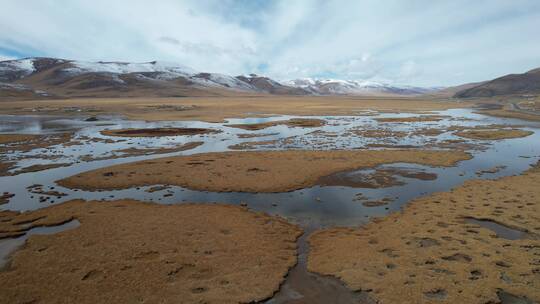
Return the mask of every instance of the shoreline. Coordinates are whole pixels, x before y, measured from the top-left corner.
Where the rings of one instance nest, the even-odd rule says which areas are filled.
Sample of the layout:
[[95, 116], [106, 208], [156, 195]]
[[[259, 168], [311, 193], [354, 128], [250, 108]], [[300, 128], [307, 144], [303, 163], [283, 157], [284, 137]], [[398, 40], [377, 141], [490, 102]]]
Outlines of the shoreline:
[[[536, 186], [540, 180], [540, 169], [537, 165], [519, 176], [509, 176], [494, 180], [471, 180], [449, 191], [437, 193], [411, 201], [400, 211], [372, 221], [366, 225], [358, 228], [327, 228], [314, 233], [309, 240], [311, 248], [308, 264], [308, 270], [325, 275], [332, 275], [344, 281], [351, 290], [368, 290], [372, 296], [378, 300], [388, 302], [404, 301], [403, 294], [407, 294], [407, 302], [430, 302], [435, 297], [439, 303], [454, 303], [459, 302], [478, 303], [497, 302], [501, 290], [515, 297], [526, 297], [532, 301], [540, 301], [539, 268], [534, 258], [540, 253], [540, 229], [538, 225], [540, 210], [539, 191]], [[505, 230], [523, 231], [519, 238], [506, 239]], [[466, 219], [488, 222], [487, 226]]]
[[162, 301], [178, 301], [224, 303], [255, 302], [267, 299], [275, 293], [291, 268], [296, 264], [297, 254], [296, 241], [302, 230], [280, 218], [229, 205], [213, 204], [160, 205], [131, 200], [124, 200], [104, 202], [76, 200], [27, 213], [0, 212], [3, 221], [0, 226], [3, 231], [14, 229], [12, 233], [21, 233], [21, 225], [25, 223], [24, 230], [28, 231], [34, 227], [53, 226], [78, 220], [80, 225], [71, 229], [48, 235], [31, 235], [24, 246], [14, 253], [5, 271], [0, 272], [0, 303], [29, 302], [35, 301], [52, 302], [65, 301], [81, 303], [111, 302], [120, 299], [125, 303], [144, 299], [151, 302]]
[[[85, 172], [56, 181], [60, 186], [85, 190], [111, 190], [153, 185], [176, 185], [195, 190], [219, 192], [242, 192], [261, 193], [284, 192], [305, 188], [316, 185], [321, 177], [331, 175], [341, 171], [374, 167], [382, 164], [404, 162], [436, 166], [452, 166], [461, 161], [471, 159], [471, 154], [462, 151], [436, 150], [335, 150], [321, 151], [299, 150], [283, 150], [281, 151], [251, 151], [206, 153], [154, 159], [111, 166]], [[182, 174], [178, 173], [177, 168], [182, 168]], [[260, 183], [261, 179], [267, 182]]]

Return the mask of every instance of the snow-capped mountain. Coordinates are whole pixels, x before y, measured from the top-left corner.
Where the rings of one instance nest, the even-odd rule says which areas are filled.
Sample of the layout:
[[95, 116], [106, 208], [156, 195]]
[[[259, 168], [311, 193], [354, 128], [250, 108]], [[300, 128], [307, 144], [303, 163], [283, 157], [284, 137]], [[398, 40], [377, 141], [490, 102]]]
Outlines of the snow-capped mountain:
[[398, 86], [369, 81], [326, 79], [302, 78], [286, 81], [284, 81], [283, 84], [294, 87], [301, 88], [313, 94], [322, 95], [419, 95], [438, 90], [441, 88], [426, 88], [407, 86]]
[[216, 73], [200, 72], [180, 64], [156, 61], [141, 63], [117, 62], [93, 62], [48, 58], [25, 58], [25, 59], [5, 61], [0, 61], [0, 98], [4, 97], [15, 98], [20, 91], [22, 98], [33, 97], [48, 98], [71, 97], [167, 96], [218, 96], [236, 94], [327, 95], [405, 95], [422, 94], [430, 90], [420, 88], [391, 86], [369, 81], [299, 79], [280, 82], [267, 77], [253, 74], [236, 76]]
[[274, 80], [267, 77], [261, 76], [255, 74], [246, 75], [238, 76], [236, 78], [246, 83], [248, 83], [259, 90], [263, 90], [272, 94], [283, 94], [304, 95], [309, 93], [309, 92], [301, 88], [296, 87], [287, 85]]
[[0, 97], [14, 96], [16, 91], [25, 92], [32, 90], [40, 92], [39, 96], [58, 97], [97, 96], [187, 96], [210, 95], [224, 95], [237, 93], [308, 94], [304, 90], [285, 86], [269, 78], [253, 75], [236, 77], [224, 74], [200, 72], [188, 67], [174, 63], [156, 61], [141, 63], [115, 62], [93, 62], [46, 58], [26, 58], [18, 60], [4, 61], [0, 62]]
[[121, 75], [129, 75], [134, 76], [140, 80], [157, 80], [168, 81], [178, 79], [186, 79], [201, 86], [220, 87], [232, 89], [247, 90], [254, 89], [232, 76], [215, 73], [201, 73], [189, 67], [174, 63], [157, 61], [141, 63], [111, 62], [96, 62], [74, 61], [68, 61], [68, 66], [60, 69], [59, 72], [74, 76], [92, 73], [97, 74], [109, 74], [114, 81], [123, 82]]

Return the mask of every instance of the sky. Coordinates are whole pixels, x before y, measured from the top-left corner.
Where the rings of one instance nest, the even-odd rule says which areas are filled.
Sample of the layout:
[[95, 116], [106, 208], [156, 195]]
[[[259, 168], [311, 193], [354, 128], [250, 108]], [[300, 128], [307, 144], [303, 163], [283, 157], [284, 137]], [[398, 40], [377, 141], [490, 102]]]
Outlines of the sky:
[[255, 73], [281, 80], [309, 77], [375, 81], [393, 84], [423, 86], [449, 86], [490, 79], [511, 73], [521, 73], [540, 66], [540, 0], [455, 0], [449, 1], [417, 0], [281, 0], [272, 1], [252, 0], [158, 0], [151, 1], [133, 0], [0, 0], [0, 60], [37, 56], [92, 61], [115, 61], [142, 62], [158, 60], [179, 63], [200, 71], [224, 73], [233, 75]]

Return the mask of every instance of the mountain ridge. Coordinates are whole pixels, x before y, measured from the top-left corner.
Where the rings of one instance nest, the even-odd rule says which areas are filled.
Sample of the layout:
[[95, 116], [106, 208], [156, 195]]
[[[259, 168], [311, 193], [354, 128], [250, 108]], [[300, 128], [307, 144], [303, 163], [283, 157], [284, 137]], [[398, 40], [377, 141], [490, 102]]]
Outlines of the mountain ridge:
[[370, 81], [331, 79], [301, 78], [282, 82], [287, 85], [299, 87], [315, 94], [324, 95], [382, 95], [386, 94], [391, 95], [420, 95], [440, 90], [442, 87], [435, 87], [429, 88], [409, 86], [399, 86]]
[[521, 74], [510, 74], [483, 82], [469, 83], [451, 87], [421, 87], [392, 85], [372, 81], [304, 78], [280, 81], [264, 76], [254, 74], [233, 76], [219, 73], [201, 72], [180, 64], [162, 61], [154, 61], [138, 63], [110, 61], [93, 62], [44, 57], [30, 57], [21, 59], [0, 61], [0, 99], [28, 99], [90, 97], [167, 97], [257, 95], [263, 94], [280, 95], [315, 95], [330, 96], [334, 95], [357, 96], [383, 96], [404, 97], [417, 96], [464, 99], [469, 98], [481, 98], [510, 95], [540, 94], [540, 67]]
[[540, 68], [536, 68], [520, 74], [510, 74], [477, 84], [478, 85], [458, 91], [452, 96], [455, 98], [472, 98], [493, 97], [500, 96], [517, 95], [540, 94]]
[[11, 98], [30, 98], [108, 97], [151, 96], [161, 97], [233, 95], [238, 94], [310, 95], [354, 95], [363, 96], [382, 95], [403, 96], [418, 95], [435, 89], [425, 88], [392, 86], [374, 82], [347, 80], [319, 80], [311, 79], [308, 87], [299, 80], [277, 81], [268, 77], [254, 74], [234, 76], [217, 73], [200, 72], [180, 64], [158, 61], [154, 61], [139, 63], [108, 61], [91, 62], [43, 57], [32, 57], [15, 60], [0, 61], [0, 97]]

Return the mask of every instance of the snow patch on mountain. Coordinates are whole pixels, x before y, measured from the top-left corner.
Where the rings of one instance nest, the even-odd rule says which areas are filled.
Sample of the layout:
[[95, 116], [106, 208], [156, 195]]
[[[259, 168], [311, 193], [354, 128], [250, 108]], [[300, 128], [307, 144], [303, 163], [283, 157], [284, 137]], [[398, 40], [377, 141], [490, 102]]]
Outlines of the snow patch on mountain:
[[11, 81], [25, 77], [31, 74], [35, 71], [34, 62], [33, 58], [28, 58], [24, 59], [4, 61], [0, 62], [0, 81]]
[[298, 79], [283, 81], [282, 84], [289, 86], [301, 88], [314, 94], [325, 95], [368, 95], [385, 94], [408, 95], [422, 94], [436, 90], [439, 88], [423, 88], [408, 86], [398, 86], [371, 81], [350, 80], [330, 79], [299, 78], [301, 79]]
[[142, 63], [107, 62], [97, 62], [75, 61], [70, 62], [72, 66], [67, 68], [64, 68], [63, 71], [74, 74], [91, 73], [107, 73], [118, 74], [141, 73], [161, 73], [163, 78], [171, 79], [173, 78], [190, 76], [195, 74], [198, 72], [190, 68], [174, 63], [157, 61]]
[[[231, 76], [217, 73], [201, 73], [189, 67], [175, 63], [159, 61], [140, 63], [106, 62], [96, 62], [72, 61], [70, 63], [71, 67], [64, 68], [63, 71], [70, 74], [99, 73], [107, 73], [115, 75], [130, 74], [136, 74], [137, 77], [156, 80], [172, 80], [180, 77], [185, 78], [197, 85], [204, 87], [215, 87], [228, 88], [242, 90], [249, 90], [253, 88], [249, 85]], [[115, 79], [122, 81], [117, 76]]]
[[200, 73], [190, 77], [189, 79], [196, 83], [200, 85], [208, 85], [210, 86], [227, 88], [239, 90], [253, 90], [253, 87], [247, 83], [240, 80], [235, 77], [223, 74], [215, 73]]
[[33, 60], [34, 59], [27, 58], [29, 59], [13, 60], [0, 62], [0, 70], [20, 71], [24, 71], [28, 74], [30, 74], [35, 71]]

